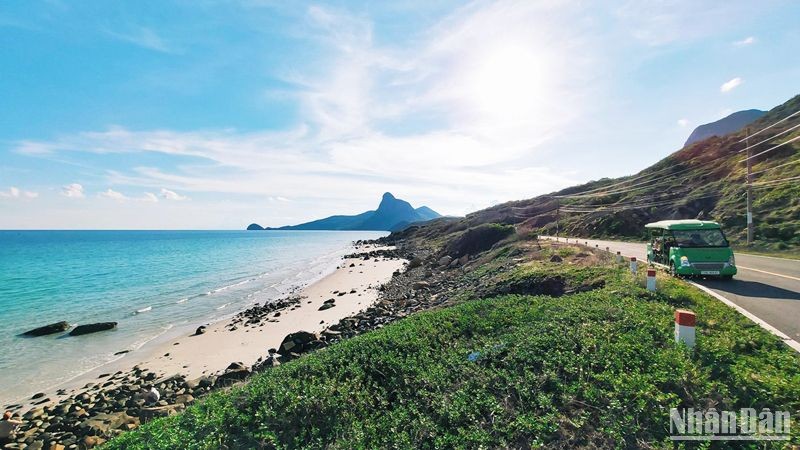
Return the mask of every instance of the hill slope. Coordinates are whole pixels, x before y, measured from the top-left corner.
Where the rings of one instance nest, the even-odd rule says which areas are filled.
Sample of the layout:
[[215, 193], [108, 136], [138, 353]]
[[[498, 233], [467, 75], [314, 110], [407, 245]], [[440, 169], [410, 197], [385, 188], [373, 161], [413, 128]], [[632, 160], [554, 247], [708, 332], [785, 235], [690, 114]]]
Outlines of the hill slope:
[[[613, 179], [605, 178], [530, 199], [505, 203], [467, 215], [463, 220], [437, 219], [424, 232], [435, 236], [442, 228], [463, 229], [485, 223], [513, 224], [522, 229], [551, 234], [556, 232], [557, 206], [560, 233], [590, 237], [620, 237], [643, 238], [645, 223], [666, 219], [701, 218], [720, 221], [733, 244], [743, 244], [746, 239], [745, 165], [743, 161], [744, 131], [739, 131], [720, 137], [711, 137], [688, 146], [634, 175]], [[800, 176], [800, 139], [753, 159], [753, 205], [756, 245], [774, 249], [800, 248], [800, 179], [778, 182]], [[800, 95], [775, 108], [750, 125], [754, 133], [800, 110]], [[754, 144], [800, 125], [799, 114], [751, 138], [750, 143]], [[755, 155], [775, 145], [800, 136], [800, 129], [794, 129], [754, 147], [751, 151]]]
[[699, 126], [691, 133], [684, 146], [715, 136], [723, 136], [741, 130], [747, 125], [762, 117], [767, 112], [755, 109], [734, 112], [720, 120]]
[[[415, 209], [408, 202], [394, 197], [391, 193], [387, 192], [383, 196], [378, 209], [351, 216], [345, 215], [337, 215], [297, 225], [265, 229], [292, 230], [362, 230], [391, 231], [400, 229], [412, 223], [425, 221], [440, 217], [438, 213], [425, 206]], [[257, 229], [252, 225], [247, 229]]]

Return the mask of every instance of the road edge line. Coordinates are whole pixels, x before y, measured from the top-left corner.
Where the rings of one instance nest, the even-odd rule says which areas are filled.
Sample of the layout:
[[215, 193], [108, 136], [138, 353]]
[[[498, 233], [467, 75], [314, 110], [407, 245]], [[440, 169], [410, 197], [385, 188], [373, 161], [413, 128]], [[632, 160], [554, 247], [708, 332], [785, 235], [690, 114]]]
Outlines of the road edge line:
[[749, 253], [745, 251], [737, 251], [736, 253], [748, 256], [763, 258], [773, 259], [787, 261], [800, 262], [800, 259], [793, 258], [789, 258], [773, 256], [763, 255], [751, 253]]
[[742, 269], [766, 274], [770, 275], [789, 279], [797, 281], [800, 281], [800, 278], [795, 277], [787, 275], [775, 273], [749, 267], [737, 265], [736, 267]]
[[800, 342], [798, 342], [750, 312], [718, 293], [704, 286], [689, 280], [685, 280], [690, 284], [719, 300], [728, 306], [734, 309], [767, 331], [778, 337], [791, 348], [800, 354]]

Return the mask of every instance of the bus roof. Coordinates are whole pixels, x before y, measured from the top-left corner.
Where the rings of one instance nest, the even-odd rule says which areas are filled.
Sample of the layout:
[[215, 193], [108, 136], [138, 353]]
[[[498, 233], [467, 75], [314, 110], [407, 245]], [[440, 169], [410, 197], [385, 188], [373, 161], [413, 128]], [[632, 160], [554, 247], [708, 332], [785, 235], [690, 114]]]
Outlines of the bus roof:
[[646, 224], [645, 228], [665, 229], [672, 230], [685, 230], [708, 229], [721, 229], [720, 225], [716, 222], [712, 221], [705, 221], [690, 219], [688, 220], [667, 220]]

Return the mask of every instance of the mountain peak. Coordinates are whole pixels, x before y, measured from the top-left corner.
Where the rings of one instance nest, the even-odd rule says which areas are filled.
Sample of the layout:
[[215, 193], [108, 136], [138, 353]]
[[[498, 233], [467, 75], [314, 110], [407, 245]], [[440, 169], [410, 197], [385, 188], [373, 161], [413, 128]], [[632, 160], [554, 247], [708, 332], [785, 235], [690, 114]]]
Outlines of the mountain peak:
[[[373, 211], [369, 211], [353, 216], [334, 216], [293, 226], [285, 226], [277, 229], [318, 230], [380, 230], [391, 231], [408, 225], [412, 223], [425, 221], [440, 217], [438, 213], [425, 206], [415, 209], [409, 202], [397, 198], [389, 192], [385, 192], [377, 209]], [[260, 226], [252, 223], [247, 229], [258, 230]]]
[[684, 145], [686, 146], [713, 136], [721, 136], [738, 131], [762, 116], [767, 112], [755, 109], [741, 111], [735, 112], [717, 121], [702, 125], [697, 127], [691, 134]]

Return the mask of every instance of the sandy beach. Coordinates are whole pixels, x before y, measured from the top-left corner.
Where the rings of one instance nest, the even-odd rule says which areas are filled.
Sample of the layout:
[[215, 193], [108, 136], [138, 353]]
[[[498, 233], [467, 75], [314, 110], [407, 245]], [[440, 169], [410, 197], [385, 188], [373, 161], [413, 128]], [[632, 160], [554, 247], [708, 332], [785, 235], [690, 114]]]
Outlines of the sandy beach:
[[[179, 375], [188, 380], [221, 372], [235, 361], [249, 368], [261, 358], [268, 356], [268, 350], [278, 348], [286, 335], [298, 331], [319, 332], [328, 326], [371, 306], [378, 298], [378, 288], [392, 277], [393, 273], [403, 267], [404, 260], [380, 256], [367, 258], [359, 257], [344, 258], [333, 272], [321, 279], [292, 293], [294, 304], [273, 313], [258, 323], [246, 325], [237, 315], [211, 324], [197, 323], [186, 326], [123, 356], [118, 360], [99, 367], [54, 388], [35, 400], [30, 399], [20, 402], [12, 408], [21, 413], [33, 407], [39, 408], [58, 403], [85, 390], [87, 383], [116, 385], [124, 383], [123, 375], [136, 371], [156, 373], [157, 380]], [[372, 245], [362, 245], [353, 249], [354, 255], [391, 248]], [[194, 334], [199, 325], [206, 327], [204, 334]], [[335, 306], [320, 310], [332, 298]]]

